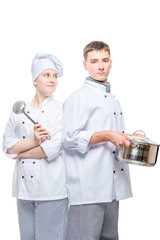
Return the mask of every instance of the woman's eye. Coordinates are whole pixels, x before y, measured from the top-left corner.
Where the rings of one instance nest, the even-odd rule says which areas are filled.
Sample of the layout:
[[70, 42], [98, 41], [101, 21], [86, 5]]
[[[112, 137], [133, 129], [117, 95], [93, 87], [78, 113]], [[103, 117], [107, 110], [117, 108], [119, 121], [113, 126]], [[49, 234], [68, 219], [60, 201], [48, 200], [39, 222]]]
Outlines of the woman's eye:
[[45, 77], [49, 77], [49, 74], [45, 74]]
[[55, 75], [52, 77], [56, 79], [57, 77], [57, 75]]

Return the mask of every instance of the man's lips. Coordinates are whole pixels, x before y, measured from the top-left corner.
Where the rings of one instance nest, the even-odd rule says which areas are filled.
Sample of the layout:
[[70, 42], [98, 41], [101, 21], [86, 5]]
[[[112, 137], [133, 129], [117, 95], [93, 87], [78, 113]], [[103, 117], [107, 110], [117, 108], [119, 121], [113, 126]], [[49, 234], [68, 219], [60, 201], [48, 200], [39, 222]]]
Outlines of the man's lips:
[[48, 87], [52, 87], [52, 88], [56, 86], [54, 85], [47, 85]]
[[96, 74], [100, 75], [104, 75], [106, 73], [104, 72], [99, 72]]

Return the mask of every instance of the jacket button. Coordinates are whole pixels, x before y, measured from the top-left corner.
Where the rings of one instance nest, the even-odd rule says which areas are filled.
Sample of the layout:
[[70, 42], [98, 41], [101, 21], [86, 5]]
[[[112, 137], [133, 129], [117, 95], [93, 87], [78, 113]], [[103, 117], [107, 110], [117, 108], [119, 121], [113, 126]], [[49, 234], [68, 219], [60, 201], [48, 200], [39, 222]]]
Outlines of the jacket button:
[[114, 112], [114, 115], [116, 115], [116, 112]]
[[25, 139], [25, 136], [23, 136], [23, 139]]
[[24, 164], [24, 161], [21, 162]]
[[116, 171], [114, 169], [113, 173], [115, 174]]
[[26, 112], [29, 113], [29, 111]]
[[115, 154], [115, 151], [113, 151], [113, 154]]
[[44, 113], [44, 110], [42, 110], [42, 113]]
[[108, 95], [104, 95], [105, 99], [107, 96]]
[[32, 163], [35, 164], [35, 162]]
[[124, 131], [121, 132], [124, 133]]
[[125, 170], [123, 169], [122, 167], [121, 171]]
[[120, 112], [121, 115], [124, 113]]
[[24, 178], [24, 176], [21, 177]]
[[33, 178], [33, 176], [30, 177]]
[[25, 124], [24, 120], [22, 123], [23, 124]]

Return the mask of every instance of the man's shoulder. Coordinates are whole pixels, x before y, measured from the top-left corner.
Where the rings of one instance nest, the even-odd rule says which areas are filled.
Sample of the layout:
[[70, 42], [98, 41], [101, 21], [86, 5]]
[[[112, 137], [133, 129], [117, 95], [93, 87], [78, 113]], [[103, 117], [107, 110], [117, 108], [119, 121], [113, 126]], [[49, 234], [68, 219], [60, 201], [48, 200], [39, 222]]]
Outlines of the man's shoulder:
[[87, 97], [87, 90], [84, 84], [83, 86], [77, 89], [66, 99], [64, 103], [70, 101], [74, 101], [74, 99], [76, 99], [80, 98], [85, 97], [85, 94]]

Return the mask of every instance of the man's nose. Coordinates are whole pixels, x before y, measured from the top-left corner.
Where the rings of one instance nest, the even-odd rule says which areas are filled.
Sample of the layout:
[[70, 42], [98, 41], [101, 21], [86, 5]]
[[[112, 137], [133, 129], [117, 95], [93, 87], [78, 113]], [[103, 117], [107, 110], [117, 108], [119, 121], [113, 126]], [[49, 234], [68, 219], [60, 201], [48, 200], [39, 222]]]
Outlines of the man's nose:
[[98, 68], [102, 70], [104, 69], [103, 63], [101, 62], [99, 62]]

